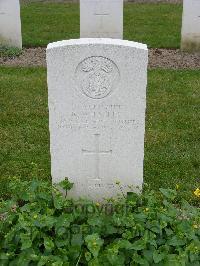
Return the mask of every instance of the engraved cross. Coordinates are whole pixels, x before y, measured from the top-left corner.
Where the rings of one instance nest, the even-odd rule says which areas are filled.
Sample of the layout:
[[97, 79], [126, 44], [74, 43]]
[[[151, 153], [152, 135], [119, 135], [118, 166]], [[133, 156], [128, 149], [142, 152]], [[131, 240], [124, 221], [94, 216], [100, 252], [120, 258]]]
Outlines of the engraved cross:
[[112, 150], [100, 150], [100, 145], [99, 145], [100, 143], [99, 142], [100, 134], [94, 134], [94, 141], [95, 149], [93, 150], [82, 149], [82, 153], [87, 155], [92, 154], [90, 155], [95, 155], [95, 179], [93, 180], [99, 181], [101, 180], [100, 175], [100, 171], [99, 167], [100, 161], [100, 155], [105, 155], [112, 154]]
[[96, 7], [96, 11], [94, 13], [95, 16], [106, 16], [110, 15], [109, 12], [105, 11], [103, 10], [105, 10], [105, 6], [100, 5], [100, 8], [99, 5], [97, 9]]
[[108, 13], [103, 13], [99, 12], [98, 14], [97, 12], [93, 14], [96, 16], [108, 16], [110, 14]]
[[97, 6], [98, 8], [97, 7], [94, 13], [94, 17], [95, 15], [98, 19], [99, 17], [99, 27], [102, 28], [103, 26], [103, 24], [104, 18], [110, 15], [111, 14], [107, 11], [106, 10], [105, 6], [99, 5], [101, 6]]

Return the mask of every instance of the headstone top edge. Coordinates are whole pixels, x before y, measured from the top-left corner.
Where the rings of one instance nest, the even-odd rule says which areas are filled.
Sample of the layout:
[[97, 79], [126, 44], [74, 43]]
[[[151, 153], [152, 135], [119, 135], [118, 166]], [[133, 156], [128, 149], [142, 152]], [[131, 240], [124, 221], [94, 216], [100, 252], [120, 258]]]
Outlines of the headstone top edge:
[[90, 45], [95, 44], [93, 45], [100, 44], [110, 45], [123, 46], [132, 47], [137, 49], [148, 50], [147, 45], [145, 44], [132, 41], [118, 39], [104, 38], [81, 38], [79, 39], [74, 39], [59, 41], [51, 43], [48, 44], [47, 49], [48, 50], [67, 46], [80, 45]]

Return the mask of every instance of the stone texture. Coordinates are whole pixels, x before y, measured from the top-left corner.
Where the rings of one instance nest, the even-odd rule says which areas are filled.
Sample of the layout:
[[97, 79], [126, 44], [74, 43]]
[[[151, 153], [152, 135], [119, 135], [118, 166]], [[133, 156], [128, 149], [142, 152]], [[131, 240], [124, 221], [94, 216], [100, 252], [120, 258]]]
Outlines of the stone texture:
[[80, 0], [80, 38], [110, 38], [123, 39], [123, 0]]
[[119, 179], [123, 192], [130, 191], [130, 185], [136, 191], [141, 189], [143, 181], [143, 167], [145, 120], [146, 94], [148, 52], [146, 45], [127, 41], [108, 39], [80, 39], [53, 43], [48, 45], [47, 52], [47, 64], [50, 136], [51, 162], [51, 171], [54, 184], [68, 177], [75, 185], [69, 195], [75, 198], [80, 197], [87, 197], [98, 201], [121, 193], [119, 187], [115, 184]]
[[183, 9], [182, 28], [182, 32], [181, 49], [184, 51], [200, 51], [200, 0], [184, 0], [183, 5]]
[[19, 0], [0, 0], [0, 46], [15, 47], [22, 49], [21, 25], [20, 12], [20, 7]]

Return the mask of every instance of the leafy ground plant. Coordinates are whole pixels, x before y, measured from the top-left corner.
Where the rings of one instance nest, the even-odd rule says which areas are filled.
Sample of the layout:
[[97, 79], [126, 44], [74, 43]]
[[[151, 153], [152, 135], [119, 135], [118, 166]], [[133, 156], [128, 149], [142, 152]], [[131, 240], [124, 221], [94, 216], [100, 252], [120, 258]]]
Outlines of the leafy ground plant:
[[[72, 200], [62, 194], [58, 187], [54, 186], [50, 189], [50, 183], [35, 180], [31, 181], [21, 181], [16, 178], [9, 183], [9, 187], [13, 196], [12, 199], [0, 201], [0, 265], [36, 265], [40, 266], [45, 265], [63, 266], [72, 265], [87, 265], [91, 266], [106, 265], [178, 265], [200, 265], [200, 209], [193, 207], [184, 200], [179, 205], [174, 204], [178, 192], [170, 189], [160, 189], [159, 193], [147, 191], [141, 195], [130, 193], [125, 197], [119, 198], [118, 200], [110, 199], [102, 203], [85, 200]], [[66, 180], [59, 185], [68, 191], [73, 185]], [[200, 193], [197, 189], [194, 194], [199, 198]]]

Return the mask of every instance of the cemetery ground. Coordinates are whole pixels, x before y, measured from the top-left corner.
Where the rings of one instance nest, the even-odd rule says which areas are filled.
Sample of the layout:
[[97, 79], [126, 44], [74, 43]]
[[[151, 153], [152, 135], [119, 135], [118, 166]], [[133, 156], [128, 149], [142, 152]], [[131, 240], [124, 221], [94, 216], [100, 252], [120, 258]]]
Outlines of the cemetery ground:
[[[148, 44], [148, 47], [156, 48], [150, 51], [150, 67], [178, 68], [178, 71], [162, 69], [149, 70], [148, 81], [148, 89], [145, 158], [145, 181], [155, 188], [163, 186], [173, 188], [178, 184], [183, 190], [183, 197], [194, 200], [192, 192], [199, 183], [199, 136], [198, 132], [199, 126], [199, 115], [198, 111], [199, 101], [199, 87], [200, 81], [197, 68], [199, 68], [199, 54], [186, 54], [174, 49], [180, 47], [180, 34], [182, 6], [178, 4], [131, 4], [125, 4], [124, 17], [124, 39], [134, 40]], [[37, 176], [44, 179], [50, 177], [50, 166], [49, 147], [46, 74], [46, 68], [29, 68], [25, 66], [45, 66], [45, 46], [50, 42], [62, 39], [79, 38], [79, 11], [78, 4], [54, 3], [28, 3], [21, 5], [21, 10], [23, 41], [24, 52], [21, 56], [17, 49], [1, 50], [0, 64], [16, 65], [23, 66], [23, 68], [11, 67], [13, 68], [1, 67], [1, 104], [3, 112], [1, 114], [2, 125], [1, 134], [1, 143], [5, 143], [1, 152], [0, 180], [1, 184], [0, 195], [4, 195], [8, 193], [5, 180], [15, 175], [20, 176], [24, 179], [32, 177], [33, 168], [37, 168]], [[189, 68], [185, 70], [179, 68]], [[8, 87], [13, 89], [7, 90]]]
[[[193, 191], [197, 188], [199, 183], [200, 157], [199, 127], [200, 115], [198, 111], [200, 103], [199, 87], [200, 85], [199, 70], [173, 70], [156, 69], [149, 70], [148, 77], [146, 129], [145, 154], [145, 161], [144, 174], [145, 182], [155, 189], [162, 187], [175, 188], [177, 184], [182, 191], [181, 196], [186, 199], [189, 199], [197, 203]], [[19, 176], [24, 180], [36, 177], [43, 179], [50, 179], [50, 165], [49, 144], [46, 70], [45, 68], [16, 68], [0, 67], [1, 75], [0, 79], [1, 85], [1, 142], [3, 145], [0, 156], [1, 164], [0, 168], [1, 184], [0, 195], [4, 196], [9, 192], [6, 187], [6, 181], [8, 177]]]
[[[150, 60], [149, 65], [152, 67], [179, 68], [194, 68], [200, 66], [200, 56], [196, 54], [181, 53], [179, 49], [180, 45], [180, 36], [182, 8], [182, 4], [169, 4], [165, 3], [155, 4], [138, 4], [126, 3], [124, 9], [124, 39], [147, 43], [150, 50]], [[79, 38], [79, 8], [78, 4], [60, 3], [59, 4], [46, 2], [40, 3], [27, 3], [21, 4], [21, 11], [23, 46], [23, 52], [19, 57], [20, 51], [16, 49], [0, 49], [0, 64], [6, 65], [27, 66], [46, 66], [45, 58], [46, 54], [45, 48], [48, 43], [64, 39]]]
[[[181, 24], [182, 6], [179, 4], [133, 4], [125, 4], [124, 13], [124, 39], [129, 40], [137, 40], [138, 42], [147, 43], [149, 48], [151, 47], [158, 48], [178, 48], [180, 43], [180, 32]], [[79, 8], [78, 4], [72, 4], [40, 3], [23, 4], [21, 8], [23, 43], [24, 47], [46, 46], [47, 44], [56, 40], [69, 39], [74, 39], [79, 38]]]
[[[147, 43], [149, 49], [150, 58], [149, 67], [179, 68], [194, 68], [200, 66], [200, 54], [195, 54], [181, 53], [179, 49], [180, 45], [180, 36], [182, 9], [182, 4], [168, 4], [170, 3], [150, 4], [126, 3], [124, 9], [124, 39]], [[16, 49], [0, 49], [0, 64], [6, 65], [27, 66], [46, 66], [45, 58], [46, 54], [45, 48], [48, 43], [58, 40], [75, 38], [79, 38], [79, 8], [78, 4], [60, 3], [49, 3], [45, 1], [41, 3], [29, 3], [26, 1], [21, 7], [22, 32], [24, 49], [20, 57], [20, 51]]]
[[[121, 192], [119, 200], [108, 200], [104, 205], [98, 202], [69, 200], [62, 195], [56, 187], [51, 188], [48, 103], [47, 81], [45, 58], [45, 46], [50, 42], [64, 39], [79, 38], [79, 10], [77, 4], [33, 3], [21, 5], [23, 41], [23, 50], [22, 54], [16, 49], [4, 49], [0, 51], [0, 219], [0, 266], [9, 265], [21, 265], [73, 266], [86, 265], [92, 266], [107, 265], [151, 265], [198, 266], [200, 262], [199, 254], [200, 248], [200, 216], [199, 211], [200, 189], [200, 115], [199, 111], [200, 101], [200, 55], [183, 53], [179, 51], [182, 6], [178, 4], [125, 4], [125, 20], [124, 39], [146, 43], [151, 48], [148, 75], [146, 123], [144, 170], [144, 191], [143, 195], [130, 194], [126, 197]], [[67, 180], [61, 185], [67, 190], [72, 186]], [[116, 187], [121, 188], [116, 176]]]

